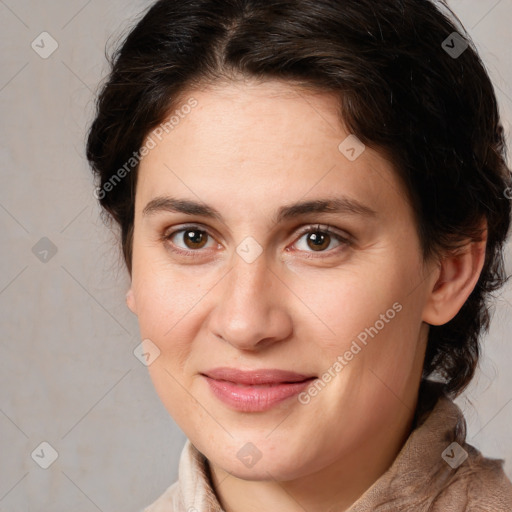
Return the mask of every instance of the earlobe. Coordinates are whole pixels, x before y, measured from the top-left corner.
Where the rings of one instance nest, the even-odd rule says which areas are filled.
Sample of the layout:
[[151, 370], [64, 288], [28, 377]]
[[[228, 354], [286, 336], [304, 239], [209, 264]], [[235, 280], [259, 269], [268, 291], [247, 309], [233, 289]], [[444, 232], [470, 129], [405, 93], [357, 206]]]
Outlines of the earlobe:
[[462, 248], [445, 256], [440, 263], [440, 270], [437, 280], [433, 283], [423, 311], [423, 321], [431, 325], [441, 325], [445, 324], [454, 318], [462, 307], [478, 282], [485, 260], [485, 253], [487, 232], [485, 231], [482, 241], [471, 242]]
[[126, 295], [126, 303], [129, 309], [135, 314], [137, 314], [137, 311], [135, 297], [133, 291], [133, 290], [130, 286], [130, 288]]

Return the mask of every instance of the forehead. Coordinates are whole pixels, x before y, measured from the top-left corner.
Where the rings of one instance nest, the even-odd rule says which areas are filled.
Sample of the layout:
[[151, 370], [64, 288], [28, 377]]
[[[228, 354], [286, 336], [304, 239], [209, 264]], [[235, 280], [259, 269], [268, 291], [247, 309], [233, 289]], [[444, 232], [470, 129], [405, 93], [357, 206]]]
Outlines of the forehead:
[[[247, 212], [254, 208], [258, 211], [300, 199], [314, 199], [320, 196], [349, 196], [356, 200], [384, 207], [390, 202], [405, 201], [405, 195], [390, 162], [378, 151], [360, 145], [344, 127], [339, 115], [338, 99], [332, 94], [308, 91], [286, 83], [276, 81], [263, 83], [241, 82], [213, 86], [200, 90], [192, 90], [183, 95], [183, 104], [193, 98], [196, 106], [181, 117], [178, 123], [158, 138], [150, 134], [157, 145], [141, 160], [137, 190], [137, 211], [141, 211], [150, 200], [168, 193], [175, 197], [182, 197], [217, 204], [217, 210], [239, 206]], [[347, 147], [356, 151], [347, 153]]]

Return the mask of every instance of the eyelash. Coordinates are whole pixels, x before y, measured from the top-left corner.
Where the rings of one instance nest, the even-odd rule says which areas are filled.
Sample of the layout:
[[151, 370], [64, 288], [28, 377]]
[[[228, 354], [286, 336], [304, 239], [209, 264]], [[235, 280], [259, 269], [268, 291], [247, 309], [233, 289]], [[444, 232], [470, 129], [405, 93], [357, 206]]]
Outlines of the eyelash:
[[[319, 251], [319, 254], [329, 253], [327, 256], [315, 255], [314, 250], [307, 258], [327, 257], [332, 256], [332, 253], [336, 254], [344, 249], [352, 246], [352, 242], [349, 237], [345, 237], [337, 233], [333, 232], [331, 226], [325, 225], [316, 225], [312, 226], [309, 226], [298, 233], [297, 241], [308, 234], [317, 233], [322, 233], [334, 238], [343, 245], [336, 249], [332, 249], [328, 251]], [[171, 240], [176, 234], [188, 231], [198, 231], [206, 234], [213, 239], [213, 236], [206, 230], [197, 225], [187, 225], [178, 230], [163, 234], [160, 240], [168, 245], [170, 250], [179, 255], [195, 258], [196, 257], [201, 257], [203, 251], [199, 249], [195, 250], [186, 250], [178, 248], [175, 245]]]

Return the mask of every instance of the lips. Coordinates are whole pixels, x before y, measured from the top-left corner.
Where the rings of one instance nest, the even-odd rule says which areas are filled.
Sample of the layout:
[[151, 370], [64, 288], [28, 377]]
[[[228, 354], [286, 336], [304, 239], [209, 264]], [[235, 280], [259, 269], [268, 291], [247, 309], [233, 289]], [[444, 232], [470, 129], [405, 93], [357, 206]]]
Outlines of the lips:
[[265, 369], [246, 371], [226, 367], [210, 370], [201, 374], [208, 384], [210, 389], [214, 396], [234, 410], [245, 412], [261, 412], [269, 409], [301, 392], [316, 377], [278, 369]]
[[239, 370], [232, 368], [224, 367], [211, 370], [204, 373], [206, 376], [219, 381], [228, 381], [236, 384], [247, 385], [272, 385], [286, 383], [292, 383], [301, 382], [316, 377], [311, 375], [305, 375], [289, 371], [276, 369], [264, 369], [248, 371]]

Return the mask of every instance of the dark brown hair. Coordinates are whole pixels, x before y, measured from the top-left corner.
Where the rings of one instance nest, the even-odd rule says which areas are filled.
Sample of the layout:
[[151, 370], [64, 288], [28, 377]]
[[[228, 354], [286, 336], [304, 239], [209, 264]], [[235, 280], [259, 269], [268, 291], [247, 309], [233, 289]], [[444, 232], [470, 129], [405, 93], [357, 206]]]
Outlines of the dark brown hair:
[[320, 91], [333, 92], [339, 97], [340, 121], [366, 145], [387, 152], [403, 182], [414, 212], [425, 261], [481, 236], [480, 222], [484, 217], [489, 225], [485, 265], [475, 288], [457, 316], [445, 325], [430, 328], [422, 378], [435, 374], [443, 380], [445, 393], [455, 398], [471, 381], [479, 359], [479, 335], [489, 327], [488, 297], [505, 282], [503, 247], [510, 224], [511, 175], [506, 163], [505, 142], [493, 86], [471, 40], [456, 17], [444, 4], [437, 6], [427, 0], [225, 0], [160, 0], [151, 6], [110, 57], [111, 71], [98, 96], [97, 113], [88, 136], [87, 157], [99, 180], [98, 197], [103, 208], [120, 227], [124, 259], [131, 274], [131, 262], [137, 163], [131, 172], [126, 165], [150, 133], [183, 101], [188, 90], [239, 76], [261, 79], [282, 79]]

